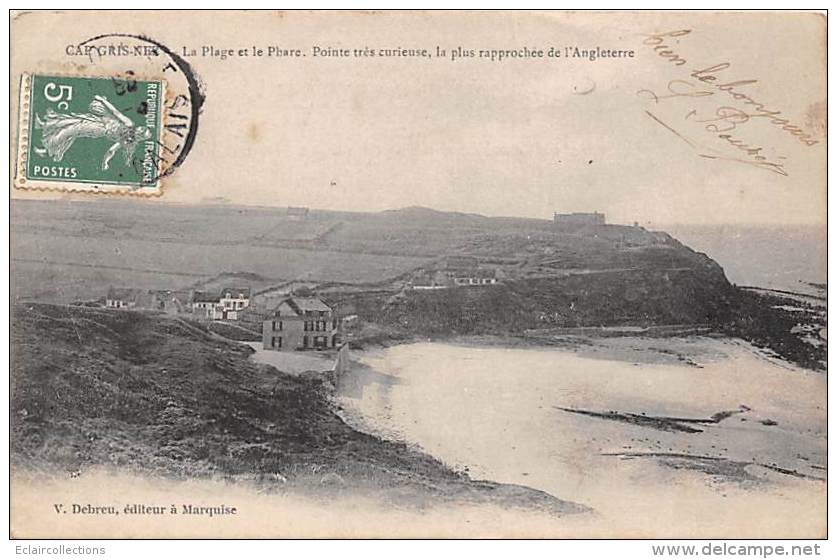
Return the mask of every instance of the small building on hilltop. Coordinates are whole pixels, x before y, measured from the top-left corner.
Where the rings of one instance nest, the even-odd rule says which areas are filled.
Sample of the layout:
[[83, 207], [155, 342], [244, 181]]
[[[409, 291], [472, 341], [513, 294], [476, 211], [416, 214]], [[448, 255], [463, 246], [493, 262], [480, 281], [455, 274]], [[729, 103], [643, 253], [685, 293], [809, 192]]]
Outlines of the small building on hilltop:
[[341, 325], [334, 309], [318, 297], [288, 297], [279, 303], [264, 320], [262, 330], [264, 349], [281, 351], [336, 348], [341, 342]]
[[497, 284], [500, 278], [500, 273], [497, 268], [482, 265], [478, 257], [457, 255], [455, 256], [448, 256], [438, 262], [435, 267], [427, 269], [421, 269], [414, 273], [411, 279], [407, 284], [407, 289], [420, 290], [426, 290], [445, 289], [454, 287], [473, 286], [484, 286]]
[[441, 266], [434, 271], [430, 271], [423, 277], [419, 278], [413, 284], [413, 289], [434, 289], [450, 287], [492, 285], [498, 283], [498, 274], [496, 268], [482, 266], [478, 258], [470, 256], [448, 256], [441, 262]]
[[572, 230], [579, 229], [590, 226], [599, 226], [606, 225], [605, 214], [597, 212], [589, 213], [582, 213], [578, 212], [564, 214], [554, 213], [554, 225], [561, 229]]
[[453, 273], [452, 280], [455, 286], [492, 285], [497, 283], [497, 277], [496, 270], [484, 268], [476, 268], [467, 270], [458, 270]]

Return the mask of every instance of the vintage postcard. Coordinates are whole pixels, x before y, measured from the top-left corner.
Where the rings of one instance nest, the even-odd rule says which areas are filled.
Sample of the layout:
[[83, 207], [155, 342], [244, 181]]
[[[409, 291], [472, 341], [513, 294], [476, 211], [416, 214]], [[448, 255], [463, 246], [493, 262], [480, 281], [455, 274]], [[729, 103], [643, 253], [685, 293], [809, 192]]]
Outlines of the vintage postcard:
[[825, 538], [827, 498], [826, 15], [812, 12], [309, 11], [92, 11], [11, 11], [10, 197], [11, 211], [10, 441], [11, 537], [20, 538]]

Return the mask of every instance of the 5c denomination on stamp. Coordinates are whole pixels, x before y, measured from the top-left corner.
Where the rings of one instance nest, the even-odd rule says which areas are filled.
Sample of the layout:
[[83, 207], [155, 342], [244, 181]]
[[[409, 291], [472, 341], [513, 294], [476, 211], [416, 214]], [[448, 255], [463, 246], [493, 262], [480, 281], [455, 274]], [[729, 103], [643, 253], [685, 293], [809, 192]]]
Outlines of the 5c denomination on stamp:
[[130, 74], [118, 77], [89, 77], [31, 74], [23, 74], [21, 84], [18, 155], [14, 185], [19, 188], [143, 194], [159, 195], [161, 184], [160, 162], [164, 128], [165, 81], [160, 80], [142, 80]]

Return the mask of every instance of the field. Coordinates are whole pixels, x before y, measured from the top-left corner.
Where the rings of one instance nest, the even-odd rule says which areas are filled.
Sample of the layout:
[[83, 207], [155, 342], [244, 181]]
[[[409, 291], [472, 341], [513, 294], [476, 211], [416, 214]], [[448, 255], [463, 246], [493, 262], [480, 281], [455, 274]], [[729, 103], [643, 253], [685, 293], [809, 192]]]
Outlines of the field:
[[64, 302], [101, 297], [110, 286], [168, 289], [184, 289], [222, 274], [254, 274], [260, 276], [260, 288], [294, 279], [310, 281], [371, 282], [399, 275], [426, 262], [426, 258], [341, 252], [322, 247], [312, 249], [276, 246], [280, 232], [291, 245], [303, 238], [312, 239], [336, 223], [333, 217], [312, 217], [310, 221], [294, 221], [279, 210], [203, 208], [109, 202], [99, 204], [58, 202], [52, 203], [15, 201], [13, 205], [11, 250], [13, 294], [15, 298]]
[[13, 201], [11, 247], [13, 296], [19, 300], [66, 302], [99, 298], [111, 286], [168, 289], [183, 289], [213, 285], [212, 279], [222, 276], [238, 277], [257, 291], [294, 280], [311, 283], [380, 284], [432, 265], [442, 256], [456, 254], [478, 256], [486, 265], [496, 265], [512, 277], [543, 277], [589, 270], [717, 268], [710, 259], [690, 251], [666, 235], [631, 227], [609, 226], [581, 234], [556, 232], [548, 220], [488, 217], [415, 208], [373, 214], [313, 211], [304, 219], [289, 215], [286, 209], [221, 206], [181, 206], [122, 201], [64, 202]]

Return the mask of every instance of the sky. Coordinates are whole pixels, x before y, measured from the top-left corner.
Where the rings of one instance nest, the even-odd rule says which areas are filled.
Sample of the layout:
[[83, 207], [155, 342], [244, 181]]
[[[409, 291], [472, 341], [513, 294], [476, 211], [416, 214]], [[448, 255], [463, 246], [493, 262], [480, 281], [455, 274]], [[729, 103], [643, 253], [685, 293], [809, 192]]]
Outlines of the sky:
[[[73, 14], [41, 14], [19, 18], [13, 27], [12, 71], [56, 71], [100, 74], [141, 62], [122, 59], [92, 60], [64, 55], [65, 48], [100, 32], [144, 33], [175, 49], [277, 47], [302, 49], [304, 58], [188, 58], [205, 87], [206, 98], [194, 149], [164, 187], [163, 201], [175, 203], [221, 203], [373, 211], [419, 205], [443, 210], [547, 218], [554, 212], [603, 211], [616, 223], [825, 223], [826, 211], [824, 119], [825, 87], [824, 24], [818, 15], [667, 13], [609, 14], [396, 13], [382, 14], [196, 14], [162, 17], [152, 14]], [[734, 159], [755, 160], [709, 128], [720, 110], [753, 110], [722, 91], [693, 79], [691, 72], [728, 62], [717, 80], [748, 81], [736, 89], [796, 123], [818, 143], [807, 147], [763, 117], [735, 125], [733, 140], [782, 165], [783, 175]], [[473, 57], [450, 60], [450, 51], [524, 48], [548, 50], [550, 46], [634, 50], [634, 57], [614, 59], [555, 58], [492, 60]], [[337, 48], [445, 48], [446, 58], [325, 58], [312, 56], [313, 46]], [[678, 91], [708, 92], [712, 95], [659, 99], [673, 82]], [[652, 48], [664, 44], [686, 62], [677, 65]], [[55, 197], [63, 194], [15, 191], [14, 197]], [[689, 29], [680, 37], [658, 35]]]

